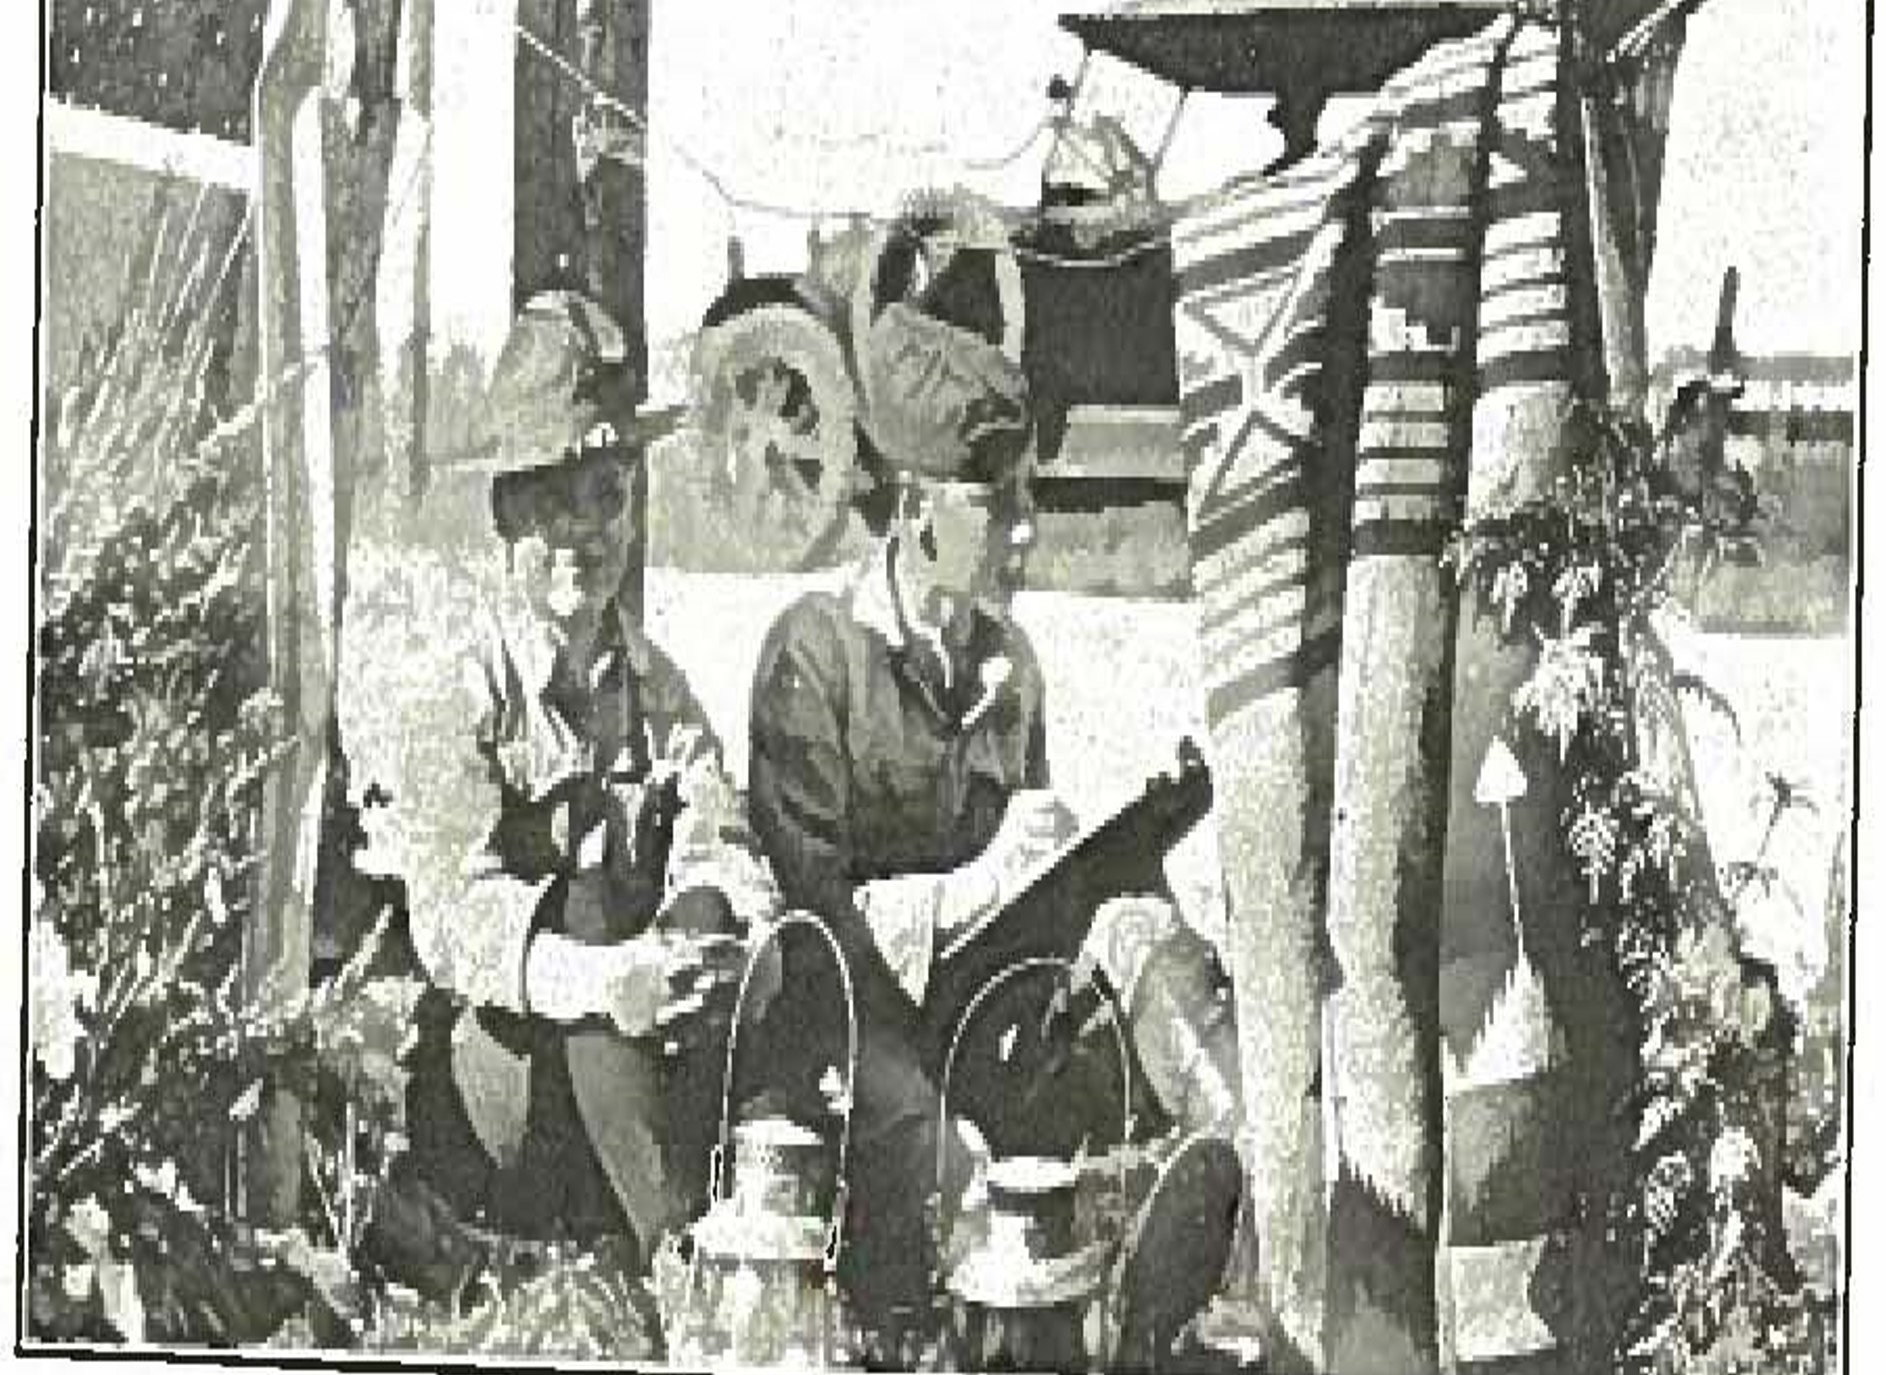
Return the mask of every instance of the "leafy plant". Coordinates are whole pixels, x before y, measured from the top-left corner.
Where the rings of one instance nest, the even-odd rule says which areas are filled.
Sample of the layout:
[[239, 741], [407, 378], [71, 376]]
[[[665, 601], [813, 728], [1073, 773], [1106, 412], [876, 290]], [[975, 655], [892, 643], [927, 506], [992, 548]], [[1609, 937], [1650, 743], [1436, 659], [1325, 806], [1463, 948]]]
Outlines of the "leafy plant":
[[[1623, 1369], [1650, 1372], [1750, 1369], [1816, 1368], [1824, 1353], [1780, 1233], [1772, 1144], [1790, 1028], [1770, 971], [1737, 949], [1733, 908], [1746, 891], [1766, 880], [1765, 853], [1717, 873], [1693, 794], [1679, 696], [1726, 712], [1725, 699], [1676, 666], [1658, 629], [1687, 585], [1721, 564], [1753, 560], [1761, 509], [1744, 475], [1725, 470], [1702, 442], [1705, 400], [1684, 392], [1659, 432], [1639, 420], [1579, 403], [1568, 418], [1573, 461], [1549, 494], [1469, 525], [1446, 552], [1447, 563], [1509, 637], [1538, 645], [1534, 668], [1510, 699], [1511, 717], [1550, 741], [1566, 767], [1563, 843], [1586, 880], [1586, 941], [1606, 948], [1635, 1005], [1640, 1054], [1633, 1192], [1606, 1205], [1614, 1228], [1640, 1240], [1639, 1298], [1617, 1353]], [[1800, 798], [1791, 785], [1778, 784], [1768, 827]]]
[[461, 1308], [426, 1302], [394, 1290], [381, 1297], [363, 1344], [378, 1351], [441, 1354], [504, 1353], [518, 1358], [642, 1363], [660, 1354], [660, 1323], [646, 1291], [627, 1279], [623, 1259], [605, 1248], [591, 1252], [565, 1246], [525, 1257], [507, 1275]]
[[157, 196], [149, 239], [130, 265], [121, 319], [83, 351], [76, 381], [50, 404], [45, 432], [44, 617], [37, 630], [39, 741], [28, 980], [32, 1013], [28, 1228], [33, 1334], [228, 1342], [260, 1339], [311, 1297], [318, 1266], [271, 1265], [237, 1247], [232, 1129], [267, 1091], [308, 1090], [319, 1072], [338, 1073], [377, 1120], [400, 1094], [389, 1056], [411, 1015], [410, 990], [350, 977], [311, 992], [242, 976], [243, 932], [251, 920], [262, 784], [287, 750], [279, 707], [265, 685], [260, 469], [251, 406], [230, 410], [217, 394], [242, 233], [220, 242], [168, 185]]

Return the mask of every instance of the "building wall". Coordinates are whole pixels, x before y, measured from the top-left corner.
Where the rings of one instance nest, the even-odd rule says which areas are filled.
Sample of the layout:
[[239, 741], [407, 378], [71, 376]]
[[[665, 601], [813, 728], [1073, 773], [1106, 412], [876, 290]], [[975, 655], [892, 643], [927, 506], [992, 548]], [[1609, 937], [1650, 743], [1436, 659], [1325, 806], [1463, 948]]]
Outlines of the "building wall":
[[266, 0], [217, 0], [213, 3], [152, 3], [148, 0], [50, 0], [46, 7], [49, 24], [45, 86], [54, 97], [78, 107], [106, 110], [176, 131], [199, 131], [240, 144], [248, 140], [250, 129], [250, 88], [260, 61]]
[[[54, 392], [71, 385], [87, 340], [96, 346], [121, 319], [129, 291], [147, 277], [153, 227], [163, 206], [186, 210], [200, 191], [205, 199], [198, 221], [199, 244], [226, 249], [241, 220], [246, 198], [241, 192], [188, 180], [169, 185], [157, 171], [61, 150], [56, 140], [48, 158], [43, 226], [42, 335], [47, 389]], [[235, 346], [233, 313], [225, 331], [227, 348]], [[229, 274], [238, 284], [242, 278], [240, 261]]]

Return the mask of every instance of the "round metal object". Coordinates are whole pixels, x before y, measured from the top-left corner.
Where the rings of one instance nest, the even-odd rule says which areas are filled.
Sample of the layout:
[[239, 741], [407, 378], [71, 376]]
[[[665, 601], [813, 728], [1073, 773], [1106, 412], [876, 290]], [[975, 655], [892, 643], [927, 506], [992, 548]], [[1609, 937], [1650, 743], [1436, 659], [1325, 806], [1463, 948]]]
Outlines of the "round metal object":
[[726, 553], [744, 557], [754, 572], [800, 569], [822, 548], [833, 546], [848, 517], [856, 461], [855, 394], [838, 340], [826, 324], [806, 310], [782, 303], [752, 307], [702, 331], [694, 351], [695, 422], [706, 494], [721, 521]]
[[989, 1244], [994, 1248], [1016, 1250], [1032, 1259], [1050, 1259], [1066, 1255], [1073, 1247], [1077, 1171], [1067, 1162], [1037, 1157], [1013, 1157], [992, 1162], [988, 1169], [986, 1183], [989, 1201]]
[[829, 1216], [834, 1202], [834, 1180], [827, 1141], [815, 1132], [783, 1117], [762, 1117], [743, 1122], [733, 1128], [732, 1200], [737, 1212], [753, 1217], [822, 1218]]
[[[850, 1339], [834, 1279], [846, 1204], [845, 1178], [858, 1041], [851, 975], [842, 951], [822, 924], [807, 915], [781, 917], [749, 953], [736, 996], [723, 1081], [720, 1136], [711, 1157], [710, 1209], [689, 1231], [691, 1250], [683, 1273], [672, 1283], [665, 1323], [674, 1330], [669, 1353], [683, 1364], [719, 1365], [728, 1361], [751, 1367], [833, 1367], [844, 1363]], [[846, 1074], [836, 1143], [784, 1117], [766, 1116], [735, 1124], [731, 1115], [742, 1012], [767, 963], [766, 956], [784, 931], [808, 926], [823, 938], [839, 975], [847, 1018]]]

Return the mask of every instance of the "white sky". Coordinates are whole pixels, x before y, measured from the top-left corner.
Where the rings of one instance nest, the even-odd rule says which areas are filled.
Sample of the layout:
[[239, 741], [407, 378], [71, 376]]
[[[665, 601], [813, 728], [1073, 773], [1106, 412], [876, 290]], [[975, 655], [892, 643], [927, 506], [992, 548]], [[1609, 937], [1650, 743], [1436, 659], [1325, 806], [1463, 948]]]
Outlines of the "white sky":
[[[1040, 116], [1047, 77], [1076, 68], [1080, 46], [1054, 24], [1069, 0], [875, 0], [870, 6], [831, 0], [653, 0], [651, 124], [649, 332], [656, 341], [686, 333], [724, 279], [726, 238], [737, 230], [746, 243], [748, 270], [793, 269], [804, 263], [805, 222], [765, 215], [730, 215], [667, 141], [681, 144], [742, 196], [824, 211], [887, 208], [910, 187], [966, 181], [1009, 205], [1031, 204], [1039, 180], [1040, 144], [1000, 171], [965, 169], [964, 159], [993, 159], [1018, 147]], [[1678, 85], [1662, 211], [1663, 236], [1649, 306], [1653, 356], [1678, 343], [1707, 344], [1723, 266], [1742, 268], [1738, 336], [1749, 351], [1846, 351], [1857, 342], [1864, 52], [1864, 0], [1711, 0], [1693, 22]], [[1261, 100], [1194, 98], [1183, 119], [1162, 189], [1171, 196], [1195, 192], [1268, 158], [1272, 149]]]
[[1677, 87], [1662, 202], [1658, 265], [1648, 303], [1652, 356], [1681, 343], [1708, 344], [1723, 269], [1732, 264], [1742, 269], [1737, 314], [1737, 339], [1747, 352], [1849, 352], [1858, 347], [1866, 38], [1864, 0], [1710, 0], [1692, 22]]

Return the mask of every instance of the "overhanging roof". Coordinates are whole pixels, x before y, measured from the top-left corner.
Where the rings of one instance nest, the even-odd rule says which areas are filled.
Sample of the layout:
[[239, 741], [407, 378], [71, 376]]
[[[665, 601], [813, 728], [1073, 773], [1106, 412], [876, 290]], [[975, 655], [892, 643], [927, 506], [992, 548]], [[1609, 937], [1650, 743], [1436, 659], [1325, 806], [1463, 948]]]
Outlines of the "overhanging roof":
[[1061, 25], [1094, 51], [1106, 53], [1186, 89], [1231, 93], [1271, 93], [1315, 70], [1319, 86], [1332, 91], [1372, 91], [1438, 41], [1475, 33], [1510, 4], [1508, 0], [1127, 0], [1107, 12], [1063, 15]]
[[[1059, 22], [1092, 50], [1107, 53], [1183, 88], [1226, 93], [1272, 93], [1314, 70], [1316, 86], [1329, 91], [1372, 91], [1437, 41], [1465, 36], [1479, 29], [1496, 14], [1515, 7], [1515, 0], [1123, 0], [1103, 12], [1065, 14]], [[1579, 24], [1594, 52], [1605, 52], [1642, 22], [1684, 15], [1703, 0], [1583, 0]]]

